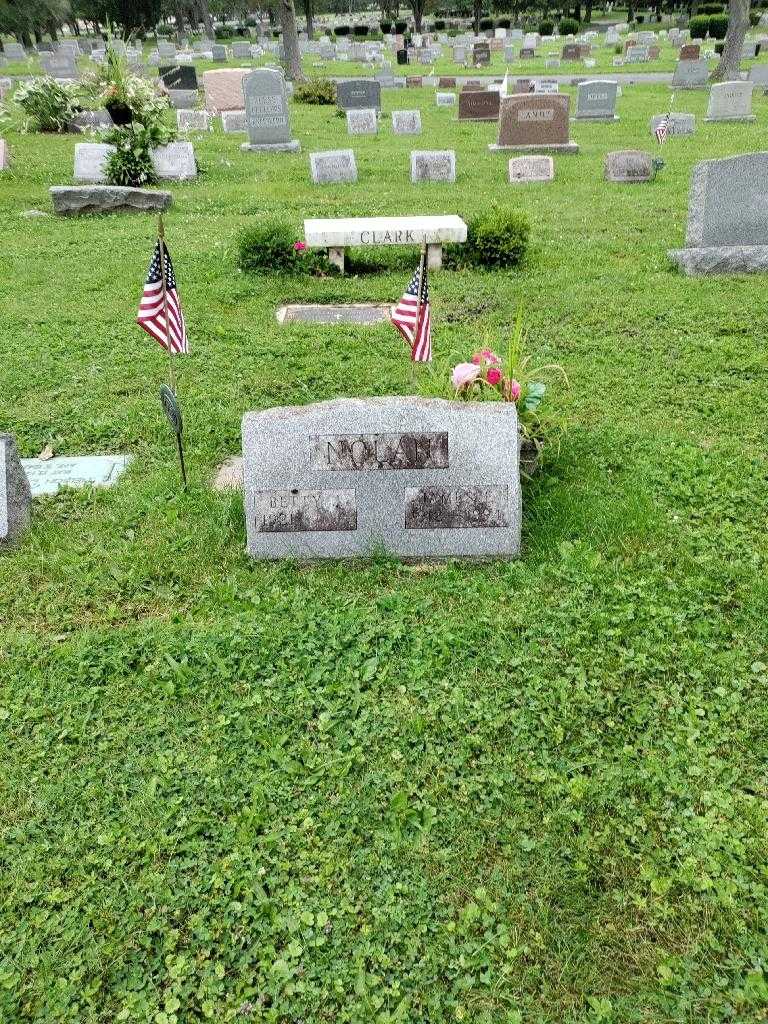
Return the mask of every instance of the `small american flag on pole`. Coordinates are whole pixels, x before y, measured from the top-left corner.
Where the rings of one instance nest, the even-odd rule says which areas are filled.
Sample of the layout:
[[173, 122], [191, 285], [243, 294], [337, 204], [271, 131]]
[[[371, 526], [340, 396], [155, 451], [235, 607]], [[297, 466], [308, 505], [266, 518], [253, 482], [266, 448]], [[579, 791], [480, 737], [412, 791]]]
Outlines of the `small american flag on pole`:
[[414, 273], [406, 290], [392, 314], [391, 321], [410, 347], [412, 361], [421, 362], [430, 362], [432, 357], [430, 309], [428, 287], [428, 277], [426, 263], [426, 253], [423, 252], [418, 268]]
[[670, 113], [666, 113], [655, 128], [655, 136], [660, 146], [664, 144], [668, 137], [669, 133]]
[[[189, 354], [189, 347], [185, 323], [170, 255], [162, 237], [158, 237], [140, 303], [137, 319], [137, 323], [164, 348], [171, 354]], [[163, 265], [165, 272], [165, 282], [162, 273]]]

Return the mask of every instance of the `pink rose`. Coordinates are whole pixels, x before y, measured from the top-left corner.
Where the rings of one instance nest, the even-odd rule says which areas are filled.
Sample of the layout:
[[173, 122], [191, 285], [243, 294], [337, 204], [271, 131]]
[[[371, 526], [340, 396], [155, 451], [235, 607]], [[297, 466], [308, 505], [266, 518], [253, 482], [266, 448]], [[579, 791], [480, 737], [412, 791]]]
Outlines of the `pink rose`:
[[489, 384], [496, 386], [501, 380], [502, 376], [500, 369], [493, 367], [487, 371], [486, 378]]
[[480, 367], [472, 363], [460, 363], [455, 366], [452, 373], [452, 382], [455, 389], [459, 390], [473, 383], [480, 376]]
[[305, 242], [301, 241], [296, 241], [293, 247], [295, 252], [300, 252], [304, 251], [307, 247]]
[[509, 390], [510, 394], [513, 401], [517, 402], [520, 397], [522, 389], [520, 383], [515, 379], [510, 380]]
[[483, 349], [480, 354], [485, 361], [491, 363], [500, 364], [501, 360], [499, 356], [495, 354], [491, 349]]
[[472, 356], [471, 361], [474, 364], [479, 365], [481, 361], [481, 355], [480, 353], [476, 353]]

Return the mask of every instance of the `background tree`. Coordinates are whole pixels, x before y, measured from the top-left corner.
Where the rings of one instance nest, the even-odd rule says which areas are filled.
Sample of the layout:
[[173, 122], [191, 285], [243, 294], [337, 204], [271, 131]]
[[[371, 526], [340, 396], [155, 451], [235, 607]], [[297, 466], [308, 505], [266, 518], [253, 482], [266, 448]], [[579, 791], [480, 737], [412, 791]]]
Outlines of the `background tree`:
[[293, 81], [306, 81], [302, 70], [299, 49], [295, 10], [293, 0], [279, 0], [278, 12], [282, 34], [282, 38], [285, 54], [285, 65], [288, 78]]
[[302, 4], [306, 22], [306, 30], [309, 40], [313, 39], [314, 35], [314, 27], [313, 23], [314, 11], [314, 4], [313, 0], [302, 0]]
[[413, 14], [415, 31], [419, 33], [422, 31], [423, 18], [427, 10], [428, 0], [409, 0], [410, 6]]
[[728, 7], [728, 23], [723, 50], [719, 64], [711, 76], [711, 81], [721, 81], [738, 79], [741, 59], [745, 37], [750, 24], [750, 0], [729, 0]]

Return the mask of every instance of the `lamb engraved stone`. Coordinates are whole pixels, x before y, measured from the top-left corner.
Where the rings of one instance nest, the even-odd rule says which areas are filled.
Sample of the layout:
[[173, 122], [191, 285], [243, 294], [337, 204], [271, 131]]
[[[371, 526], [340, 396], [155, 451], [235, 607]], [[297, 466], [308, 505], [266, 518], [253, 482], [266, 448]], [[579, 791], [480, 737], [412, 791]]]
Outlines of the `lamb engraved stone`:
[[248, 553], [256, 558], [339, 558], [371, 555], [382, 550], [402, 558], [483, 557], [514, 558], [520, 551], [521, 496], [519, 473], [517, 413], [513, 403], [468, 403], [410, 397], [347, 399], [247, 413], [243, 419], [244, 494]]
[[31, 493], [30, 486], [21, 464], [13, 437], [9, 434], [2, 433], [0, 437], [0, 547], [14, 542], [29, 525], [30, 517]]
[[758, 152], [726, 158], [702, 161], [694, 167], [690, 191], [685, 249], [669, 251], [669, 255], [687, 275], [723, 273], [765, 272], [768, 268], [768, 219], [765, 214], [768, 203], [768, 152]]

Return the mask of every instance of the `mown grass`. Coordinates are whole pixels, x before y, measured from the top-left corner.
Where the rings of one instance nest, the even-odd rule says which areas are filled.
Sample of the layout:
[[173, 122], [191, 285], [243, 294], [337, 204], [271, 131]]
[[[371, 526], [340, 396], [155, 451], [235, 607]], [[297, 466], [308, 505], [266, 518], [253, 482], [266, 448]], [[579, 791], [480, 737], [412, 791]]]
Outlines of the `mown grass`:
[[[19, 548], [0, 557], [0, 802], [0, 1020], [50, 1022], [230, 1020], [376, 1022], [710, 1022], [766, 1019], [767, 748], [765, 359], [766, 291], [761, 277], [684, 279], [664, 255], [683, 242], [689, 175], [697, 159], [762, 149], [767, 100], [755, 96], [756, 125], [704, 125], [705, 93], [679, 95], [675, 108], [697, 113], [698, 133], [665, 146], [666, 166], [652, 185], [612, 186], [601, 179], [607, 149], [652, 147], [648, 119], [668, 106], [668, 88], [626, 87], [615, 125], [573, 125], [579, 156], [557, 158], [553, 184], [522, 189], [505, 184], [505, 160], [487, 152], [494, 126], [456, 123], [427, 90], [385, 93], [384, 108], [420, 106], [425, 130], [420, 140], [393, 137], [386, 117], [378, 138], [355, 137], [360, 183], [341, 189], [310, 186], [307, 152], [348, 145], [344, 122], [328, 108], [292, 108], [301, 156], [241, 154], [238, 137], [213, 133], [194, 140], [203, 173], [195, 184], [175, 186], [167, 227], [194, 351], [179, 367], [192, 486], [180, 495], [170, 437], [157, 398], [165, 357], [132, 323], [154, 236], [150, 218], [22, 219], [25, 209], [49, 210], [48, 185], [70, 181], [75, 139], [11, 135], [15, 169], [0, 179], [0, 423], [30, 456], [50, 442], [58, 453], [133, 452], [133, 467], [113, 491], [70, 493], [35, 503], [35, 524]], [[551, 397], [566, 433], [524, 495], [524, 553], [516, 564], [405, 566], [383, 559], [351, 565], [258, 565], [245, 558], [241, 499], [209, 490], [214, 467], [238, 448], [240, 415], [249, 408], [410, 390], [410, 369], [392, 329], [277, 325], [274, 310], [285, 301], [390, 301], [400, 294], [414, 265], [414, 251], [378, 250], [366, 272], [350, 278], [244, 277], [234, 267], [235, 236], [244, 223], [278, 212], [300, 231], [303, 216], [452, 211], [468, 217], [497, 201], [528, 212], [534, 247], [516, 273], [436, 272], [431, 281], [437, 376], [484, 341], [501, 345], [522, 301], [536, 358], [562, 364], [571, 382]], [[409, 185], [410, 147], [457, 149], [457, 185]]]

